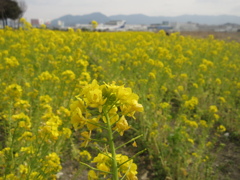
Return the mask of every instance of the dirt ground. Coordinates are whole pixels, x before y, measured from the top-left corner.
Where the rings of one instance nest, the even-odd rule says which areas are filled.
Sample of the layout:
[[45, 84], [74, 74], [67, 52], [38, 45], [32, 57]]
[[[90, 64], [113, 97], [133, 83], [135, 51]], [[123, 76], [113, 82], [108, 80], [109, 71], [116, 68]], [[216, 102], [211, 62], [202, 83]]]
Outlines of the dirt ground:
[[[214, 154], [215, 158], [213, 168], [214, 172], [213, 176], [218, 180], [239, 180], [240, 178], [240, 137], [234, 137], [231, 135], [229, 136], [225, 136], [221, 137], [216, 148], [219, 151], [213, 151], [212, 153]], [[63, 168], [62, 170], [62, 174], [59, 180], [87, 180], [87, 169], [82, 170], [78, 172], [78, 169], [82, 169], [83, 167], [84, 166], [79, 167], [79, 165], [76, 161], [70, 160], [69, 160], [62, 164]], [[146, 168], [148, 167], [145, 160], [143, 160], [142, 163], [139, 168], [139, 172], [138, 176], [139, 180], [151, 180], [151, 173], [149, 169], [145, 169]], [[145, 167], [143, 170], [143, 168], [140, 167]]]
[[180, 34], [184, 36], [190, 36], [200, 38], [206, 38], [210, 35], [214, 35], [215, 40], [216, 39], [228, 41], [233, 41], [240, 42], [240, 32], [209, 32], [207, 31], [201, 32], [195, 31], [197, 32], [181, 32]]
[[218, 180], [236, 180], [240, 179], [240, 136], [229, 133], [225, 133], [225, 136], [221, 137], [219, 141], [219, 146], [223, 147], [219, 149], [222, 149], [216, 153], [216, 157], [214, 165], [214, 169], [218, 172]]

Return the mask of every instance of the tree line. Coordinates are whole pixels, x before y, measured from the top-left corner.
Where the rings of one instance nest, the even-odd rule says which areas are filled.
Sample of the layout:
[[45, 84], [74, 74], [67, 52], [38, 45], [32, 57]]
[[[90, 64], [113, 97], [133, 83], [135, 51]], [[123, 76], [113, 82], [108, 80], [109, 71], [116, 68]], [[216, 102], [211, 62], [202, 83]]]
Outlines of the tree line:
[[18, 19], [22, 18], [27, 8], [25, 1], [21, 0], [0, 0], [0, 18], [2, 21], [3, 27], [4, 27], [8, 25], [7, 19], [17, 20]]

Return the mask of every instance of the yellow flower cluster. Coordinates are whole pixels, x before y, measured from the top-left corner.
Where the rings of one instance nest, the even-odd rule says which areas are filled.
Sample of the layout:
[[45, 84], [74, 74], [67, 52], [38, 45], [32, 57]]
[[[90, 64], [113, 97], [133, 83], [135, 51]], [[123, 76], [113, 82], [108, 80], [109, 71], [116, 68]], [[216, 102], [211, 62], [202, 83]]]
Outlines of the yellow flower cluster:
[[189, 109], [191, 110], [195, 108], [198, 104], [198, 98], [196, 97], [192, 97], [190, 100], [186, 101], [185, 102], [184, 106]]
[[[136, 175], [137, 175], [137, 166], [133, 161], [132, 159], [129, 159], [129, 157], [125, 155], [119, 154], [117, 154], [116, 157], [118, 165], [119, 171], [118, 170], [119, 175], [117, 176], [121, 177], [125, 176], [127, 180], [136, 180], [138, 179]], [[100, 170], [100, 172], [96, 173], [93, 171], [89, 171], [88, 175], [89, 179], [99, 179], [102, 174], [105, 178], [107, 174], [107, 172], [110, 172], [111, 168], [111, 160], [112, 156], [110, 153], [106, 154], [102, 154], [100, 153], [93, 159], [92, 163], [97, 163], [96, 165], [98, 170]]]
[[5, 88], [4, 93], [5, 95], [4, 100], [8, 100], [11, 99], [9, 100], [13, 99], [16, 100], [20, 98], [21, 98], [22, 94], [22, 87], [20, 85], [16, 84], [13, 84], [9, 85], [9, 86]]
[[44, 163], [43, 163], [44, 165], [43, 170], [45, 170], [43, 171], [47, 173], [52, 172], [59, 172], [62, 168], [59, 156], [54, 152], [52, 153], [51, 153], [45, 157], [44, 161], [43, 159]]
[[[106, 118], [102, 115], [107, 115], [111, 120], [111, 124], [114, 125], [113, 130], [116, 130], [121, 135], [130, 128], [126, 119], [125, 116], [134, 117], [135, 112], [143, 112], [143, 106], [137, 102], [139, 98], [130, 88], [126, 88], [123, 86], [117, 86], [114, 84], [109, 85], [107, 84], [99, 85], [96, 80], [93, 80], [91, 84], [86, 85], [78, 96], [76, 101], [73, 101], [70, 107], [72, 114], [71, 122], [76, 130], [86, 126], [89, 131], [99, 128], [98, 124], [102, 123], [106, 123]], [[90, 139], [90, 133], [85, 132], [84, 139]], [[121, 114], [119, 117], [119, 113]]]

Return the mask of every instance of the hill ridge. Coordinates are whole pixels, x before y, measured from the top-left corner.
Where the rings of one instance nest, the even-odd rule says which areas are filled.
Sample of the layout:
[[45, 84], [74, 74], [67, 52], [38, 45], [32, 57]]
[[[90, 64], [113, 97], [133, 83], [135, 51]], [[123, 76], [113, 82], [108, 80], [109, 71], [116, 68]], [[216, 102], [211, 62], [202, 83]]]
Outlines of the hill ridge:
[[93, 13], [81, 15], [74, 15], [68, 14], [60, 17], [56, 19], [52, 20], [52, 25], [57, 25], [58, 21], [62, 21], [64, 22], [66, 26], [74, 26], [77, 24], [87, 24], [91, 22], [93, 20], [97, 21], [99, 23], [106, 23], [107, 21], [114, 20], [126, 20], [127, 24], [148, 24], [146, 25], [157, 23], [162, 23], [163, 21], [176, 22], [184, 23], [189, 22], [201, 24], [212, 25], [217, 25], [230, 23], [235, 24], [240, 24], [240, 16], [226, 15], [191, 15], [169, 16], [150, 16], [139, 13], [140, 14], [135, 14], [125, 15], [123, 14], [107, 16], [100, 12], [93, 12]]

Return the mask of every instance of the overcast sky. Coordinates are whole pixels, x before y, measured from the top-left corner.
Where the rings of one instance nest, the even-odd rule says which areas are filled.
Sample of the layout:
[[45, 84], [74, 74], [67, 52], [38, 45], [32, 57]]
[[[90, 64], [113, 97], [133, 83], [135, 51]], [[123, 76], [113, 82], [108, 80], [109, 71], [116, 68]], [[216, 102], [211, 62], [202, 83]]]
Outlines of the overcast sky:
[[46, 20], [51, 20], [62, 16], [68, 14], [76, 15], [80, 15], [89, 14], [95, 12], [100, 12], [108, 16], [113, 15], [117, 15], [122, 14], [126, 15], [133, 14], [143, 14], [151, 16], [164, 16], [191, 15], [235, 15], [240, 16], [240, 0], [24, 0], [27, 5], [27, 10], [25, 13], [24, 17], [28, 19], [35, 18], [40, 18]]

